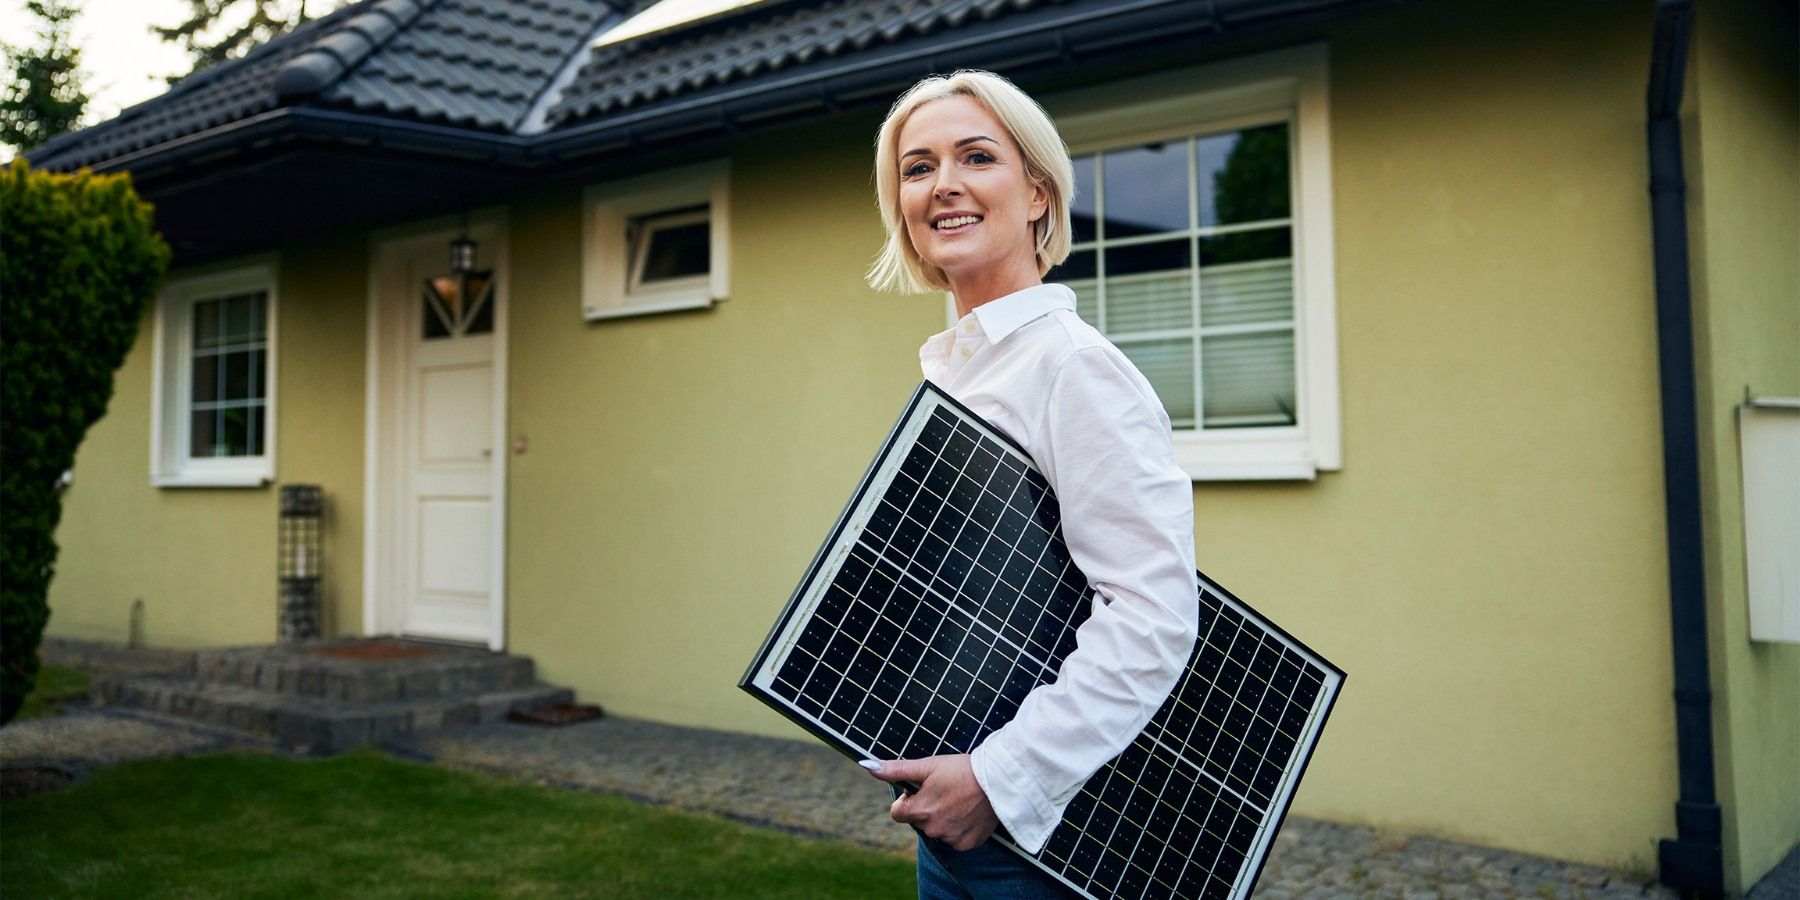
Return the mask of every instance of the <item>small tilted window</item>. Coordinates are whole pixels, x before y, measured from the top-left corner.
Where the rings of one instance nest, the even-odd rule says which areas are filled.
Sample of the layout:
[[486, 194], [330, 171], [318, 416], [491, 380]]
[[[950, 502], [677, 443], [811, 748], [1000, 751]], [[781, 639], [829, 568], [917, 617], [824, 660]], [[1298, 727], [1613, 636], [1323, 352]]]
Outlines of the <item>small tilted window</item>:
[[648, 290], [703, 287], [710, 270], [710, 213], [707, 206], [686, 209], [631, 218], [627, 231], [632, 257], [629, 291], [636, 295]]
[[728, 285], [728, 163], [721, 161], [588, 186], [585, 196], [582, 308], [585, 319], [596, 320], [708, 307], [726, 298]]

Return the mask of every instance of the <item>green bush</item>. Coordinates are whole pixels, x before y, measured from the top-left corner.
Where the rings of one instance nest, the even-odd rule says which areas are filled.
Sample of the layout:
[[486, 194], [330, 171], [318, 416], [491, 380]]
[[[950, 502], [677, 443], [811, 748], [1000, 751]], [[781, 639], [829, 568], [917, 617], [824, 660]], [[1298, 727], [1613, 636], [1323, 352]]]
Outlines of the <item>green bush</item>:
[[103, 414], [113, 389], [112, 378], [134, 341], [144, 305], [153, 294], [170, 260], [170, 249], [153, 228], [151, 206], [138, 198], [127, 175], [59, 174], [30, 171], [21, 158], [0, 171], [0, 447], [4, 447], [0, 477], [0, 724], [12, 719], [32, 687], [38, 668], [37, 648], [48, 613], [46, 599], [57, 551], [53, 535], [62, 511], [57, 480], [72, 466], [76, 449], [89, 427]]

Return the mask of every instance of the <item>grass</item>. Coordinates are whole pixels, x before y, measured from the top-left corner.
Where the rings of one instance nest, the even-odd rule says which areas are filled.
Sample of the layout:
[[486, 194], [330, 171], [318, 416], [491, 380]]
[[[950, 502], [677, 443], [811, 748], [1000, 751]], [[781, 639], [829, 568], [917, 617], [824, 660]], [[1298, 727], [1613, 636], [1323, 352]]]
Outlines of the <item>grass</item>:
[[71, 789], [7, 802], [0, 821], [6, 863], [0, 867], [0, 894], [7, 897], [182, 898], [436, 897], [777, 898], [900, 898], [914, 895], [912, 861], [848, 845], [818, 842], [673, 809], [641, 805], [615, 797], [548, 788], [513, 779], [401, 761], [369, 749], [328, 759], [302, 760], [247, 754], [144, 760], [107, 767]]
[[32, 690], [23, 702], [14, 720], [30, 719], [55, 714], [55, 704], [63, 700], [84, 697], [88, 694], [90, 685], [87, 673], [71, 668], [46, 664], [41, 666]]

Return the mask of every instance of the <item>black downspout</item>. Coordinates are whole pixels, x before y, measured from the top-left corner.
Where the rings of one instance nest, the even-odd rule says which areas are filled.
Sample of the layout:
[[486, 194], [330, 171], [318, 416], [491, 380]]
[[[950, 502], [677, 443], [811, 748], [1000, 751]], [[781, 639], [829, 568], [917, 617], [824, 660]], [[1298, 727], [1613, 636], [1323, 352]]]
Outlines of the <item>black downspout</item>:
[[1721, 812], [1715, 793], [1698, 461], [1697, 414], [1680, 112], [1693, 9], [1692, 0], [1657, 0], [1652, 65], [1646, 99], [1658, 335], [1668, 560], [1675, 690], [1679, 788], [1676, 816], [1678, 838], [1659, 841], [1659, 881], [1678, 890], [1711, 898], [1723, 896]]

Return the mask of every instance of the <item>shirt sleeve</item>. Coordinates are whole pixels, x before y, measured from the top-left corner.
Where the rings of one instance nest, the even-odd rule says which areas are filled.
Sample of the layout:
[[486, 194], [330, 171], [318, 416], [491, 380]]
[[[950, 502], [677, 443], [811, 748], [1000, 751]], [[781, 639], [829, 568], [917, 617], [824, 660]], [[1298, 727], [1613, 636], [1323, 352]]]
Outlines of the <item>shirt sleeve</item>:
[[1065, 659], [1054, 682], [1033, 689], [1010, 722], [987, 737], [972, 753], [972, 769], [1002, 824], [1021, 847], [1032, 853], [1041, 850], [1065, 809], [1088, 778], [1132, 742], [1173, 689], [1191, 654], [1199, 620], [1193, 544], [1192, 482], [1175, 461], [1167, 416], [1143, 379], [1113, 347], [1091, 347], [1077, 351], [1060, 365], [1050, 383], [1042, 431], [1028, 448], [1058, 496], [1063, 534], [1071, 556], [1095, 590], [1092, 614], [1077, 632], [1077, 647]]

